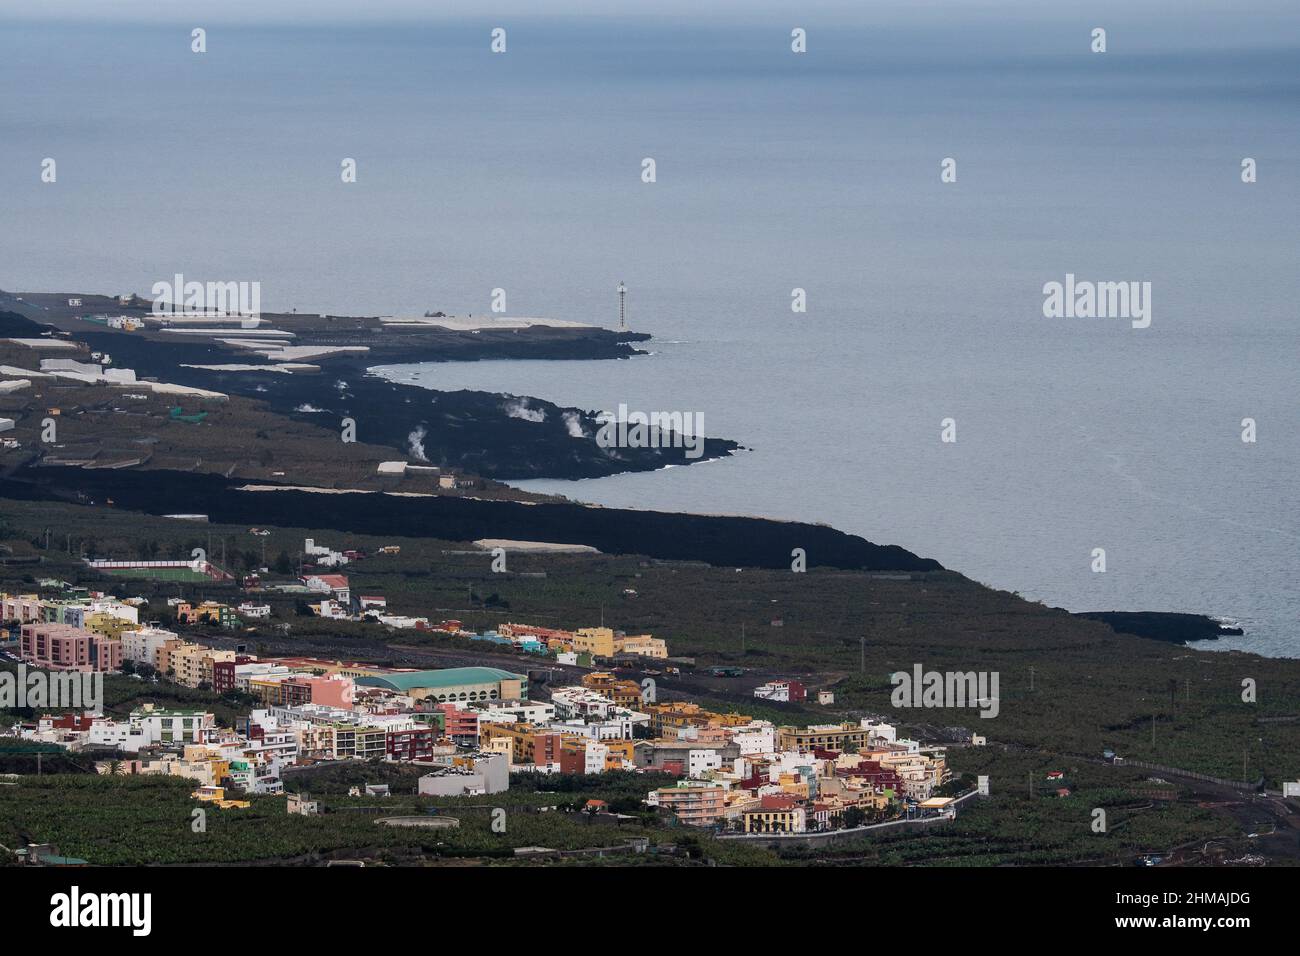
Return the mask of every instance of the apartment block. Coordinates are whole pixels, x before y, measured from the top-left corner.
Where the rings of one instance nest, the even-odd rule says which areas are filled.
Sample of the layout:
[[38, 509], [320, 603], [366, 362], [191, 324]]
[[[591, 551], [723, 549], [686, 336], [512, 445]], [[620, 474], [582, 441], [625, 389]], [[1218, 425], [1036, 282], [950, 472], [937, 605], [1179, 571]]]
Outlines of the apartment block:
[[65, 670], [106, 672], [120, 670], [122, 661], [122, 642], [65, 624], [29, 623], [21, 626], [20, 637], [20, 657], [33, 666], [53, 670]]

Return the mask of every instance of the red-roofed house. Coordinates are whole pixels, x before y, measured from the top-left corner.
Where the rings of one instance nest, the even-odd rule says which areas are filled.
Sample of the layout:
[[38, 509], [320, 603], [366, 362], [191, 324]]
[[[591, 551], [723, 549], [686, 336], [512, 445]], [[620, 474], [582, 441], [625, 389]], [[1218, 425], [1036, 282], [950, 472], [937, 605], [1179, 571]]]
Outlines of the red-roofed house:
[[330, 593], [334, 600], [350, 608], [351, 602], [350, 586], [348, 579], [345, 575], [331, 574], [305, 575], [302, 580], [305, 585], [312, 590], [324, 593]]

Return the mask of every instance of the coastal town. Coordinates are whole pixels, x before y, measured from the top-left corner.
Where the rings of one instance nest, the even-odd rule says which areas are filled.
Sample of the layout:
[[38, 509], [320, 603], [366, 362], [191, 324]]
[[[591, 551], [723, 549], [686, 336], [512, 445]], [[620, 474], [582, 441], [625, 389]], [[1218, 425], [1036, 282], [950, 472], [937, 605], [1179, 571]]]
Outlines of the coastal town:
[[[0, 10], [5, 268], [0, 271], [0, 866], [7, 931], [27, 949], [52, 944], [347, 948], [357, 927], [388, 947], [427, 946], [445, 923], [533, 927], [554, 897], [578, 939], [614, 904], [672, 897], [661, 926], [679, 939], [734, 928], [730, 899], [811, 900], [849, 933], [864, 892], [883, 899], [866, 924], [972, 943], [980, 933], [1074, 939], [1209, 934], [1222, 948], [1255, 928], [1289, 939], [1291, 890], [1278, 873], [1300, 865], [1300, 614], [1295, 541], [1296, 400], [1295, 131], [1300, 4], [930, 4], [490, 4], [307, 0], [69, 0]], [[429, 886], [434, 905], [404, 905]]]
[[[1293, 855], [1294, 772], [1266, 778], [1254, 755], [1197, 763], [1209, 738], [1188, 697], [1238, 681], [1236, 657], [1110, 635], [1107, 625], [1033, 606], [942, 571], [786, 571], [620, 555], [543, 540], [340, 530], [354, 503], [313, 493], [312, 524], [214, 522], [194, 513], [143, 517], [112, 506], [10, 502], [0, 524], [0, 808], [6, 815], [0, 861], [41, 867], [224, 863], [410, 866], [609, 857], [609, 863], [689, 865], [1043, 863], [1259, 865]], [[1132, 728], [1076, 720], [1058, 690], [1079, 676], [1070, 651], [1098, 642], [1157, 676], [1166, 695], [1153, 738], [1149, 716]], [[1090, 683], [1081, 703], [1101, 715], [1133, 698], [1122, 682]], [[950, 610], [922, 629], [924, 654], [906, 642], [914, 601]], [[977, 643], [996, 665], [983, 686], [972, 666]], [[1057, 633], [1055, 650], [1018, 658], [1041, 633]], [[1025, 820], [1035, 820], [1051, 841], [1025, 841]], [[1169, 666], [1181, 668], [1177, 694], [1167, 693]], [[952, 628], [975, 615], [979, 633]], [[1224, 720], [1250, 720], [1221, 705]]]
[[[738, 836], [811, 834], [904, 819], [951, 818], [959, 801], [943, 748], [907, 738], [884, 719], [866, 717], [811, 725], [783, 725], [736, 711], [716, 712], [689, 700], [659, 700], [653, 675], [678, 672], [690, 662], [672, 656], [665, 640], [597, 625], [567, 630], [512, 622], [475, 634], [458, 621], [390, 613], [383, 596], [354, 594], [341, 568], [364, 556], [323, 547], [308, 538], [299, 581], [285, 587], [316, 616], [483, 642], [488, 649], [566, 667], [577, 680], [533, 685], [528, 672], [485, 666], [416, 669], [310, 657], [267, 655], [210, 645], [204, 634], [229, 632], [272, 615], [267, 603], [167, 600], [164, 627], [151, 603], [43, 579], [41, 593], [0, 595], [0, 613], [11, 638], [0, 650], [17, 669], [93, 676], [118, 675], [146, 689], [173, 684], [238, 703], [237, 714], [224, 725], [212, 710], [145, 703], [117, 716], [95, 708], [46, 712], [15, 723], [8, 733], [19, 742], [95, 756], [95, 771], [108, 775], [181, 777], [193, 782], [195, 802], [237, 812], [253, 797], [285, 795], [287, 813], [310, 813], [313, 802], [283, 786], [294, 771], [329, 763], [394, 764], [419, 769], [412, 788], [418, 796], [473, 797], [502, 793], [523, 776], [645, 774], [661, 785], [647, 786], [641, 803], [673, 825]], [[225, 572], [210, 563], [87, 560], [87, 569], [221, 578]], [[802, 700], [808, 690], [796, 679], [754, 686], [755, 702]], [[366, 795], [391, 796], [389, 785], [364, 788]], [[820, 702], [833, 703], [833, 693], [821, 691]]]

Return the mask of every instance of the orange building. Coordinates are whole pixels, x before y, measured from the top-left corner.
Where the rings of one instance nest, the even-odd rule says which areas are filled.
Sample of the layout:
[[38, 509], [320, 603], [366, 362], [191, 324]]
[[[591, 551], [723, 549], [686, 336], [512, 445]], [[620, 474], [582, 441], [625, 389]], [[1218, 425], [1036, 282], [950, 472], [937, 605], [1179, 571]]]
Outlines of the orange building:
[[710, 826], [718, 822], [726, 813], [725, 789], [717, 785], [698, 786], [692, 785], [682, 785], [652, 791], [650, 803], [671, 811], [681, 823], [694, 826]]
[[744, 715], [715, 713], [707, 710], [692, 702], [670, 702], [666, 703], [650, 703], [639, 706], [640, 710], [650, 714], [652, 722], [652, 732], [655, 737], [678, 738], [681, 730], [712, 728], [737, 727], [752, 723], [752, 717]]
[[541, 765], [556, 764], [560, 762], [562, 734], [554, 731], [540, 731], [533, 724], [524, 722], [507, 724], [500, 723], [480, 722], [478, 729], [480, 745], [485, 749], [489, 749], [492, 741], [505, 738], [511, 741], [511, 763]]
[[619, 680], [610, 672], [593, 672], [583, 676], [581, 680], [582, 686], [610, 699], [617, 706], [636, 710], [642, 705], [641, 689], [637, 682], [630, 680]]

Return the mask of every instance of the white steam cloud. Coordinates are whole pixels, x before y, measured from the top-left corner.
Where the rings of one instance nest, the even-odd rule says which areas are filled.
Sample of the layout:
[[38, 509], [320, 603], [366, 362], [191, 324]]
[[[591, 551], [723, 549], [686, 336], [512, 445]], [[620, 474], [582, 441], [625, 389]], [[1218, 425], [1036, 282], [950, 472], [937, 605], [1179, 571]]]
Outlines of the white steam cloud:
[[427, 433], [425, 426], [419, 425], [407, 435], [409, 453], [421, 462], [428, 462], [423, 443], [423, 439]]
[[504, 409], [509, 416], [513, 418], [539, 423], [544, 422], [546, 417], [545, 410], [530, 408], [525, 401], [517, 400], [505, 404]]

